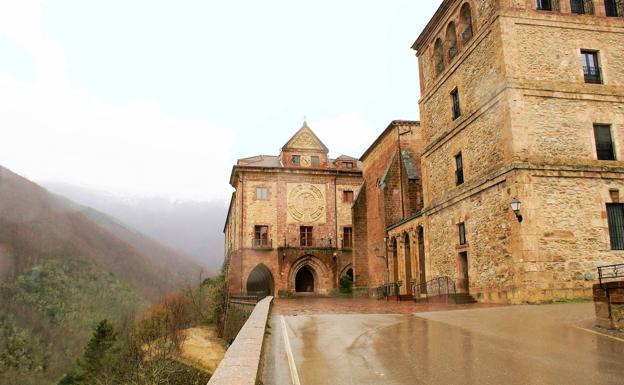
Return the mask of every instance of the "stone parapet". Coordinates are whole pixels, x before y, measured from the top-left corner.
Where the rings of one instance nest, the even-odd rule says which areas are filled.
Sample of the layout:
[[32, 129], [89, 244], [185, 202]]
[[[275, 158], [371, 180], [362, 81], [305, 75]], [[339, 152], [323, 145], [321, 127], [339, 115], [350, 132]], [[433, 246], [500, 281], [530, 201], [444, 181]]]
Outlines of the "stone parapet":
[[232, 344], [228, 349], [224, 358], [219, 365], [207, 385], [256, 385], [259, 370], [263, 344], [267, 322], [273, 297], [268, 297], [258, 302], [252, 313]]
[[594, 300], [597, 326], [609, 329], [615, 329], [624, 330], [624, 281], [612, 282], [603, 283], [604, 288], [599, 284], [595, 284], [593, 287]]

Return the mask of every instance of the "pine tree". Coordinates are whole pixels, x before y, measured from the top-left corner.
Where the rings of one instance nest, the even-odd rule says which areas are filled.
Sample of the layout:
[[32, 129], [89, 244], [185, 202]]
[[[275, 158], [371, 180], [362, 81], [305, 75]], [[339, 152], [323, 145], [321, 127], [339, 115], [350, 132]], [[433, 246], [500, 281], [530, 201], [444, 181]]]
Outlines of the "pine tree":
[[106, 360], [107, 353], [109, 353], [116, 340], [116, 333], [115, 333], [112, 325], [105, 319], [100, 322], [95, 329], [92, 337], [85, 349], [82, 360], [78, 363], [80, 367], [88, 377], [93, 376], [100, 372]]

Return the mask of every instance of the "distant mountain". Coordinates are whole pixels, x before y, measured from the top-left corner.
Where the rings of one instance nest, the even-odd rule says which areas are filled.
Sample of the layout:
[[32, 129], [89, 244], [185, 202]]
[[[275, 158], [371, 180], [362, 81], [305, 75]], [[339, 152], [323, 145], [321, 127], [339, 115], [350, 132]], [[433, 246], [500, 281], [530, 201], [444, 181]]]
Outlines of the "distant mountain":
[[88, 206], [107, 214], [117, 219], [122, 223], [172, 248], [182, 251], [191, 256], [197, 261], [205, 265], [212, 271], [218, 271], [223, 263], [223, 227], [227, 212], [227, 202], [223, 201], [202, 202], [190, 201], [171, 201], [165, 198], [125, 198], [99, 191], [61, 183], [42, 182], [42, 185], [50, 191], [65, 197], [82, 205]]
[[181, 253], [164, 246], [146, 236], [123, 225], [118, 220], [91, 208], [82, 206], [52, 194], [41, 187], [0, 166], [0, 384], [51, 384], [69, 368], [80, 354], [95, 324], [105, 318], [118, 324], [132, 322], [135, 314], [159, 296], [176, 290], [199, 278], [203, 266]]

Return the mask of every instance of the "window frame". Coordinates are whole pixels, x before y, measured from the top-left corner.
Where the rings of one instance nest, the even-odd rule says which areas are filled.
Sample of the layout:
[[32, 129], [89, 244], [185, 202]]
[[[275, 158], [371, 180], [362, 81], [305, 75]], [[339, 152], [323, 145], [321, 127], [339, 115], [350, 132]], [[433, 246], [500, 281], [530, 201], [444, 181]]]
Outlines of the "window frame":
[[[535, 5], [536, 6], [536, 10], [543, 11], [554, 11], [553, 0], [536, 0]], [[548, 6], [544, 6], [547, 2]]]
[[310, 157], [310, 162], [311, 166], [316, 167], [320, 166], [320, 157], [315, 155], [314, 155]]
[[624, 250], [624, 204], [620, 203], [606, 203], [608, 227], [610, 242], [610, 250]]
[[314, 232], [313, 230], [313, 226], [300, 226], [300, 247], [311, 247], [313, 244], [313, 236]]
[[[597, 160], [610, 161], [617, 161], [617, 155], [615, 143], [613, 139], [613, 132], [611, 124], [598, 123], [594, 123], [593, 126], [594, 140], [596, 155]], [[603, 148], [604, 149], [599, 148], [599, 143], [598, 136], [599, 134], [598, 129], [603, 129], [607, 131], [609, 139], [610, 150]], [[609, 151], [609, 155], [605, 157], [601, 157], [601, 151], [603, 154], [607, 151]]]
[[[256, 187], [256, 199], [259, 200], [268, 200], [269, 192], [267, 187]], [[262, 191], [264, 192], [264, 196], [263, 198], [263, 194], [260, 192]]]
[[353, 228], [350, 226], [347, 226], [343, 227], [343, 248], [348, 249], [352, 249], [353, 247]]
[[291, 159], [291, 163], [296, 166], [301, 166], [301, 155], [292, 155]]
[[353, 203], [354, 199], [354, 191], [352, 190], [343, 190], [343, 203]]
[[468, 244], [466, 233], [466, 229], [465, 222], [461, 222], [457, 224], [458, 232], [458, 236], [459, 244], [460, 246], [464, 246]]
[[455, 165], [455, 180], [456, 186], [460, 186], [460, 185], [464, 184], [465, 180], [464, 175], [464, 165], [462, 152], [458, 152], [454, 157]]
[[[254, 246], [269, 246], [270, 241], [269, 240], [269, 229], [270, 231], [269, 225], [265, 225], [261, 224], [262, 225], [254, 225]], [[265, 232], [262, 231], [264, 228]]]
[[[580, 58], [584, 79], [584, 84], [604, 84], [604, 78], [601, 70], [600, 61], [599, 50], [585, 49], [580, 49]], [[592, 67], [587, 59], [589, 57], [593, 57], [594, 67]], [[595, 73], [592, 75], [591, 71], [593, 69]]]
[[461, 107], [461, 101], [458, 88], [456, 87], [450, 92], [452, 107], [452, 119], [455, 120], [462, 116]]
[[[618, 7], [618, 4], [616, 0], [606, 0], [604, 1], [605, 11], [605, 16], [608, 17], [622, 17], [624, 9], [620, 8], [624, 8], [624, 6], [622, 6]], [[610, 13], [610, 11], [615, 13], [608, 14]]]

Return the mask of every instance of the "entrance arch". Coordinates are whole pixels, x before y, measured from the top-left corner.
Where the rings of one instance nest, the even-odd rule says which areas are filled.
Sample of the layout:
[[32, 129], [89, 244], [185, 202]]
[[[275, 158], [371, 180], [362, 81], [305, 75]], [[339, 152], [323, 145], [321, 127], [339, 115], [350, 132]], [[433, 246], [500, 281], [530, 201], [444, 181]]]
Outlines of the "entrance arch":
[[[417, 231], [418, 253], [419, 280], [420, 285], [426, 283], [425, 256], [424, 233], [423, 226], [418, 226]], [[426, 284], [421, 289], [424, 294], [426, 294]]]
[[411, 294], [412, 290], [411, 285], [412, 278], [411, 265], [411, 247], [409, 234], [405, 232], [404, 239], [404, 252], [405, 282], [406, 294]]
[[301, 292], [306, 293], [310, 293], [314, 292], [315, 284], [315, 280], [314, 275], [310, 267], [306, 265], [301, 268], [297, 273], [295, 279], [295, 291], [301, 293]]
[[251, 271], [248, 277], [247, 282], [246, 288], [248, 293], [263, 293], [267, 295], [273, 295], [274, 289], [274, 283], [272, 275], [269, 269], [263, 264], [259, 264]]
[[337, 280], [327, 266], [318, 258], [312, 255], [304, 255], [291, 265], [288, 274], [288, 287], [291, 292], [304, 293], [329, 294], [333, 286], [333, 282]]
[[396, 239], [397, 238], [392, 238], [392, 253], [393, 275], [393, 283], [397, 283], [399, 279], [398, 270], [398, 243]]

